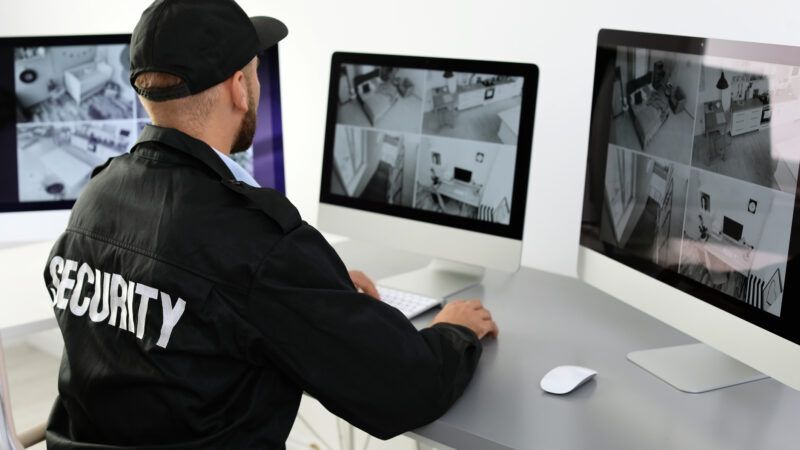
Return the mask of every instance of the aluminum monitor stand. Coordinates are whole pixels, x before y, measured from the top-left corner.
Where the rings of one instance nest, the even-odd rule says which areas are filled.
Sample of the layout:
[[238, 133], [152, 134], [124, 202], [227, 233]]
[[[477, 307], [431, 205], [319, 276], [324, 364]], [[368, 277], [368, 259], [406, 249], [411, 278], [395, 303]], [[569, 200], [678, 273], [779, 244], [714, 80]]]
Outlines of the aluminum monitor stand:
[[744, 364], [702, 343], [684, 345], [632, 352], [627, 355], [629, 360], [679, 390], [689, 393], [700, 393], [768, 378], [767, 376]]
[[480, 284], [486, 270], [481, 267], [439, 259], [433, 259], [428, 265], [420, 269], [378, 280], [378, 285], [442, 300], [459, 292]]

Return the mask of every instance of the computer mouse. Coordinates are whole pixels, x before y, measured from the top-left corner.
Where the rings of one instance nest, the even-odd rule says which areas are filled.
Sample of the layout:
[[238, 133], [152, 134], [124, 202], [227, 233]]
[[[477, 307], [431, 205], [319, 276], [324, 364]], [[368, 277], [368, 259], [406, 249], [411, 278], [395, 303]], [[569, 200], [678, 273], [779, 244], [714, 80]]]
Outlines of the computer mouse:
[[541, 380], [540, 385], [543, 390], [549, 393], [562, 395], [572, 391], [593, 378], [598, 372], [584, 367], [576, 366], [566, 365], [557, 367], [549, 371]]

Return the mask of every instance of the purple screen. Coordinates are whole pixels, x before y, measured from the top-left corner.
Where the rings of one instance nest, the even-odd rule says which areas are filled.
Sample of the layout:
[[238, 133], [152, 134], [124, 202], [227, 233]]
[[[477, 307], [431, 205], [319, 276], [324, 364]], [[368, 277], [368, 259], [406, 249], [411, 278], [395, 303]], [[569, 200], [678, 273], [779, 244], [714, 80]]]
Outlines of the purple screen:
[[[115, 35], [0, 39], [0, 212], [69, 209], [89, 180], [92, 169], [110, 158], [129, 151], [149, 119], [129, 83], [129, 35]], [[258, 110], [258, 127], [251, 150], [233, 156], [262, 186], [284, 191], [281, 120], [278, 66], [278, 50], [276, 46], [264, 52], [258, 72], [261, 88]]]

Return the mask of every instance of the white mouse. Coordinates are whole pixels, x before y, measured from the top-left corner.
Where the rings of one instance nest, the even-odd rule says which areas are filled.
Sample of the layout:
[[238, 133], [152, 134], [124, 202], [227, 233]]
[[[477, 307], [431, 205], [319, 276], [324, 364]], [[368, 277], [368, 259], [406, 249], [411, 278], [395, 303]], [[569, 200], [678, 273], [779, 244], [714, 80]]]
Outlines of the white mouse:
[[549, 393], [556, 394], [567, 394], [593, 378], [598, 373], [594, 370], [578, 366], [571, 366], [570, 365], [557, 367], [549, 371], [541, 380], [540, 385], [543, 390]]

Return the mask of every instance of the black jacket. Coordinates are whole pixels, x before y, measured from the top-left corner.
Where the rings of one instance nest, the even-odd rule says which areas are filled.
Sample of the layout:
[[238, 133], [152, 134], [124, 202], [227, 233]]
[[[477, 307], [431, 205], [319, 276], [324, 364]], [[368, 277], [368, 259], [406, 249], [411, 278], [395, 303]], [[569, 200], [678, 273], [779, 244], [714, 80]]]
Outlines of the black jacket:
[[147, 126], [133, 150], [99, 167], [73, 209], [68, 228], [55, 244], [45, 269], [45, 280], [66, 345], [59, 376], [59, 393], [47, 429], [48, 448], [282, 448], [294, 421], [303, 390], [318, 399], [329, 410], [372, 435], [385, 439], [427, 423], [444, 413], [461, 394], [473, 374], [482, 346], [473, 332], [455, 325], [437, 325], [418, 332], [399, 311], [356, 291], [341, 260], [322, 236], [302, 219], [291, 203], [278, 191], [250, 187], [234, 180], [229, 170], [209, 146], [176, 130]]

